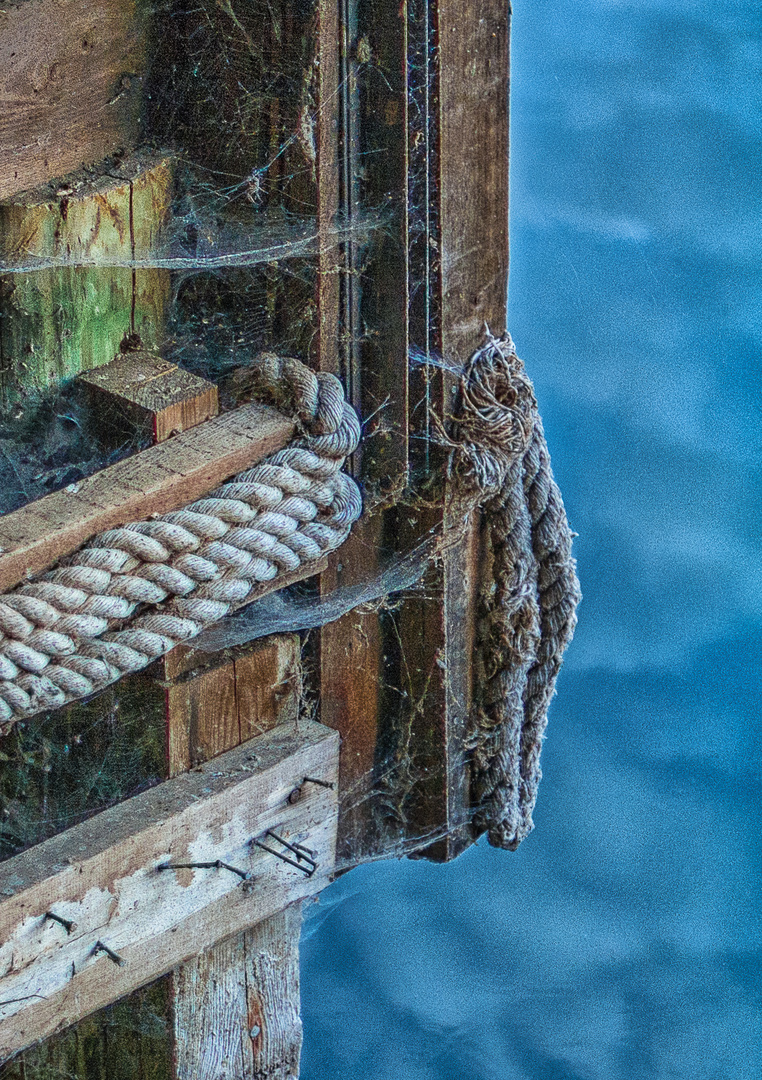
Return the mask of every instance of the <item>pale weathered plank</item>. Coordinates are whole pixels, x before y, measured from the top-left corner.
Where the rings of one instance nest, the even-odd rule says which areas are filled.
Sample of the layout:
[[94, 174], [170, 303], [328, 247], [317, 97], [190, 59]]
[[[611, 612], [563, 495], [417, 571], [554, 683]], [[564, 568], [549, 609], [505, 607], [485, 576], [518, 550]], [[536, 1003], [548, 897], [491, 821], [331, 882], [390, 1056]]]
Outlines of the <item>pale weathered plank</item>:
[[[3, 863], [0, 872], [0, 1052], [0, 1060], [53, 1033], [198, 954], [199, 950], [277, 912], [289, 903], [320, 891], [329, 882], [335, 856], [336, 796], [334, 789], [302, 781], [308, 775], [336, 785], [338, 764], [338, 736], [320, 725], [307, 721], [281, 726], [191, 772], [173, 779]], [[250, 844], [268, 829], [310, 848], [319, 867], [311, 877]], [[204, 862], [218, 859], [251, 872], [251, 881], [242, 884], [236, 873], [223, 869], [156, 870], [162, 862]], [[50, 910], [76, 924], [70, 933], [44, 916]], [[99, 939], [125, 960], [121, 966], [94, 948]], [[288, 796], [301, 785], [300, 798], [292, 803]]]
[[284, 447], [293, 436], [294, 424], [288, 417], [266, 406], [250, 404], [199, 425], [80, 481], [75, 488], [52, 493], [0, 519], [0, 591], [7, 590], [28, 576], [40, 573], [64, 556], [71, 553], [98, 532], [157, 513], [168, 512], [201, 497], [228, 478]]
[[298, 1080], [302, 1041], [302, 1024], [300, 1012], [299, 949], [302, 918], [302, 905], [299, 901], [245, 933], [248, 1011], [254, 1061], [253, 1076], [276, 1080]]
[[175, 975], [176, 1080], [241, 1080], [263, 1076], [270, 1080], [294, 1080], [298, 1076], [302, 1037], [302, 1025], [299, 1007], [299, 941], [301, 926], [301, 903], [297, 902], [235, 937], [222, 942], [182, 967]]
[[241, 1080], [252, 1076], [252, 1049], [248, 1023], [247, 982], [245, 935], [239, 934], [222, 942], [180, 967], [173, 977], [174, 990], [175, 1080]]

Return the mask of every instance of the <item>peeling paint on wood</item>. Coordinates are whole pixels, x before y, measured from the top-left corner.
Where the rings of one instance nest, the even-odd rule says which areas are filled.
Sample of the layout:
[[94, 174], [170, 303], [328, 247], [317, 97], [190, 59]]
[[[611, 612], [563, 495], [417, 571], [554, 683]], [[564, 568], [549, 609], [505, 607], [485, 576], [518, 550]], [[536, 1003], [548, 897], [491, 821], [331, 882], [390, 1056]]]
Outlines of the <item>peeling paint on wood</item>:
[[[339, 736], [320, 725], [305, 721], [297, 728], [286, 724], [197, 769], [138, 796], [0, 865], [0, 1018], [0, 1058], [5, 1058], [145, 983], [199, 952], [203, 947], [276, 912], [294, 900], [319, 892], [329, 882], [335, 855], [336, 793], [320, 785], [304, 785], [303, 797], [294, 804], [287, 797], [307, 774], [336, 784]], [[309, 848], [318, 867], [312, 877], [250, 844], [268, 829]], [[223, 867], [158, 871], [159, 864], [213, 861], [218, 859], [249, 872], [252, 881], [242, 883], [237, 874]], [[120, 964], [95, 947], [100, 940], [125, 962]], [[49, 910], [74, 924], [70, 929], [45, 917]]]

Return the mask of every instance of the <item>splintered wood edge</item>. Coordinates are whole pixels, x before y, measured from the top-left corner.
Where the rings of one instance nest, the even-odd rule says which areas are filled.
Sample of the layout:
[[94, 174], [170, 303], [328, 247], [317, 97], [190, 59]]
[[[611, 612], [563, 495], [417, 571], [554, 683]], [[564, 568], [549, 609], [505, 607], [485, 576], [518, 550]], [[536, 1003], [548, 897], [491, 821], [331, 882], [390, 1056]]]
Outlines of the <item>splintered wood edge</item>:
[[294, 421], [270, 407], [251, 403], [192, 428], [98, 472], [65, 490], [57, 491], [0, 518], [0, 593], [47, 569], [101, 531], [174, 510], [203, 496], [232, 476], [286, 446], [294, 434]]
[[[11, 859], [0, 868], [0, 961], [5, 974], [0, 979], [0, 1061], [155, 979], [216, 942], [257, 923], [299, 899], [318, 893], [329, 883], [335, 864], [339, 734], [312, 721], [280, 726], [195, 769], [123, 803]], [[249, 843], [269, 828], [307, 845], [319, 866], [310, 877]], [[252, 870], [251, 882], [245, 886], [227, 869], [155, 871], [161, 861], [195, 862], [217, 858]], [[307, 783], [295, 804], [287, 796], [310, 775], [334, 787]], [[70, 933], [44, 916], [51, 909], [74, 923]], [[120, 964], [93, 949], [101, 940], [124, 961]]]

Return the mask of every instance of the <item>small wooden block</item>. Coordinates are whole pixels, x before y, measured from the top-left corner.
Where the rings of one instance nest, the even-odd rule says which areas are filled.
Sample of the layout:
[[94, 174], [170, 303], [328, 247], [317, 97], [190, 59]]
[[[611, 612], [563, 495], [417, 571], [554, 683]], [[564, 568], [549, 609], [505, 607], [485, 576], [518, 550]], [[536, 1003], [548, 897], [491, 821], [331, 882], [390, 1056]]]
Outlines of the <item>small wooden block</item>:
[[80, 374], [78, 381], [88, 389], [94, 409], [104, 407], [116, 417], [125, 415], [137, 425], [148, 427], [155, 442], [159, 442], [216, 416], [218, 412], [218, 392], [215, 384], [181, 369], [175, 364], [147, 351], [138, 351], [118, 355], [111, 363]]
[[276, 410], [257, 404], [250, 404], [216, 418], [123, 460], [61, 491], [55, 492], [0, 518], [0, 593], [47, 569], [101, 531], [176, 509], [203, 496], [227, 479], [287, 445], [294, 433], [294, 422]]
[[[321, 891], [329, 882], [334, 868], [337, 814], [338, 734], [312, 721], [285, 724], [200, 767], [145, 792], [1, 864], [0, 877], [0, 1061], [158, 977], [215, 942], [273, 915], [290, 903]], [[297, 856], [264, 834], [268, 829], [292, 843], [305, 844], [318, 868], [310, 875], [252, 844], [255, 837], [295, 861]], [[250, 874], [247, 882], [225, 867], [158, 870], [162, 863], [214, 862], [219, 859]], [[45, 916], [50, 911], [73, 924], [69, 929]], [[107, 946], [122, 962], [95, 948], [97, 941]], [[334, 787], [302, 783], [307, 775]], [[299, 787], [301, 796], [293, 803], [289, 797]]]

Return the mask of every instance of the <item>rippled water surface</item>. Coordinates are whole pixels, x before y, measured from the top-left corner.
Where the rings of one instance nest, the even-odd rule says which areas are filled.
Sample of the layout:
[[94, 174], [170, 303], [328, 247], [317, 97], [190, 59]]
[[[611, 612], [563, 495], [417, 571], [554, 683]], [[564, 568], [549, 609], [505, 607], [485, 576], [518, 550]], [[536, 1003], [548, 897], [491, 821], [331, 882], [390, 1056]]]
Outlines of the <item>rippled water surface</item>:
[[448, 867], [408, 862], [360, 867], [328, 889], [306, 926], [303, 946], [304, 1080], [751, 1080], [762, 1076], [759, 831], [762, 562], [760, 319], [761, 281], [762, 9], [751, 0], [514, 0], [510, 330], [533, 378], [572, 525], [585, 598], [551, 715], [535, 832], [514, 855], [481, 844]]

